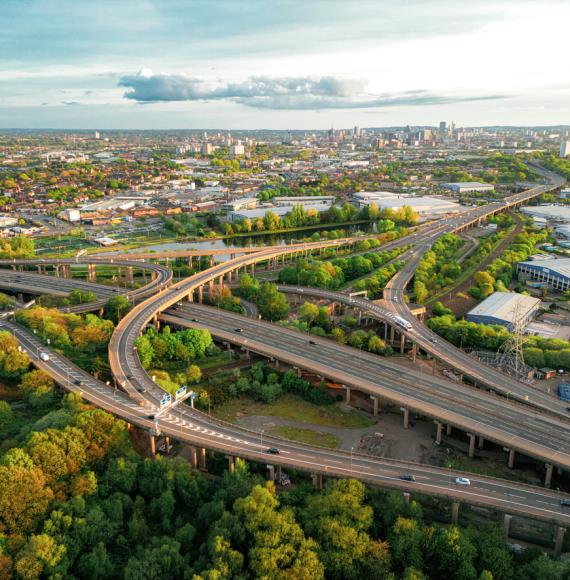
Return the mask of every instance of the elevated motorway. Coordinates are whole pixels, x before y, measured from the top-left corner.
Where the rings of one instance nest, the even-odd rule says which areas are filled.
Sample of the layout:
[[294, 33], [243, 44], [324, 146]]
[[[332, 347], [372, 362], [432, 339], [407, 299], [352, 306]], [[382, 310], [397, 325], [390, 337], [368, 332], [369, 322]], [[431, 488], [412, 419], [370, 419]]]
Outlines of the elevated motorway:
[[422, 240], [410, 254], [410, 258], [405, 265], [388, 283], [384, 291], [385, 307], [393, 316], [397, 315], [408, 321], [411, 326], [410, 330], [400, 329], [401, 332], [412, 340], [421, 348], [442, 362], [454, 368], [475, 383], [497, 392], [555, 413], [568, 416], [567, 405], [557, 399], [480, 362], [440, 337], [415, 318], [405, 300], [406, 288], [414, 276], [416, 270], [425, 252], [430, 249], [432, 243], [443, 234], [461, 231], [466, 227], [479, 222], [481, 217], [519, 205], [537, 196], [557, 188], [564, 184], [564, 179], [556, 174], [533, 166], [535, 170], [539, 171], [550, 180], [552, 184], [539, 186], [506, 199], [471, 211], [466, 215], [460, 215], [447, 221], [444, 228], [431, 240]]
[[[1, 321], [0, 330], [8, 330], [16, 336], [37, 367], [46, 371], [66, 390], [78, 392], [88, 401], [143, 429], [151, 431], [158, 425], [161, 432], [193, 446], [206, 448], [225, 454], [263, 463], [297, 469], [319, 475], [344, 478], [352, 477], [369, 484], [410, 493], [424, 494], [453, 501], [455, 517], [460, 502], [549, 522], [565, 528], [570, 525], [570, 512], [560, 504], [560, 498], [570, 499], [570, 495], [532, 486], [475, 475], [471, 476], [471, 486], [459, 486], [454, 483], [455, 478], [466, 475], [461, 472], [402, 461], [369, 457], [347, 452], [330, 450], [288, 441], [265, 435], [262, 444], [258, 433], [219, 421], [194, 410], [175, 408], [162, 414], [156, 421], [149, 418], [158, 408], [147, 400], [142, 404], [119, 391], [114, 391], [54, 351], [47, 348], [33, 335], [15, 323]], [[269, 455], [265, 452], [268, 447], [277, 447], [281, 452], [277, 455]], [[50, 352], [49, 361], [41, 361], [39, 352]], [[415, 476], [415, 481], [405, 481], [399, 478], [403, 474]], [[559, 531], [557, 538], [564, 535]]]
[[404, 367], [386, 358], [341, 345], [329, 340], [311, 336], [262, 321], [249, 319], [241, 315], [202, 305], [187, 303], [161, 315], [163, 321], [173, 326], [206, 328], [215, 338], [241, 346], [245, 349], [314, 373], [402, 408], [405, 422], [408, 412], [414, 412], [470, 433], [473, 440], [477, 436], [564, 469], [570, 469], [570, 433], [567, 422], [537, 412], [525, 406], [499, 399], [491, 394], [479, 390], [460, 388], [453, 382]]
[[[101, 309], [111, 297], [121, 293], [134, 302], [139, 301], [160, 291], [169, 285], [172, 279], [172, 273], [169, 268], [157, 264], [115, 259], [111, 257], [101, 258], [62, 259], [57, 258], [22, 260], [0, 260], [0, 280], [5, 280], [7, 285], [2, 287], [9, 289], [10, 279], [18, 283], [13, 286], [17, 291], [44, 294], [64, 295], [75, 289], [93, 290], [98, 296], [98, 301], [66, 307], [65, 311], [75, 313], [88, 312]], [[133, 281], [133, 272], [137, 269], [142, 270], [150, 274], [150, 281], [139, 288], [123, 290], [109, 286], [93, 283], [96, 278], [96, 270], [98, 266], [107, 266], [126, 270], [129, 279]], [[87, 269], [89, 281], [71, 277], [73, 268]], [[23, 269], [35, 267], [40, 274], [34, 274]], [[49, 268], [55, 268], [55, 275], [47, 275]], [[12, 272], [6, 269], [11, 268]]]
[[[394, 328], [418, 347], [438, 360], [455, 369], [479, 385], [528, 405], [553, 413], [565, 419], [570, 420], [567, 404], [552, 395], [534, 388], [482, 363], [446, 341], [441, 339], [411, 313], [401, 294], [392, 294], [388, 289], [385, 293], [387, 297], [382, 305], [361, 297], [349, 295], [345, 293], [306, 287], [279, 285], [278, 289], [284, 293], [320, 298], [339, 303], [359, 310], [366, 316], [387, 324]], [[413, 326], [409, 330], [397, 324], [395, 319], [397, 315], [407, 320]], [[415, 267], [409, 265], [404, 268], [413, 274]]]

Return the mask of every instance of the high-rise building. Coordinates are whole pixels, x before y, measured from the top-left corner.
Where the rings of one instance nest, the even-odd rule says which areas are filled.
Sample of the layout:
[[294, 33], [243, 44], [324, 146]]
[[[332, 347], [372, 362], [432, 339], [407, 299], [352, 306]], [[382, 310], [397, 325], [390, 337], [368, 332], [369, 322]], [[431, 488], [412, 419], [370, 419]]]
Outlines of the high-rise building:
[[244, 145], [238, 140], [235, 144], [230, 147], [230, 154], [233, 156], [239, 156], [244, 155], [245, 151]]
[[98, 140], [100, 139], [100, 133], [97, 131], [95, 131], [94, 136], [95, 139]]
[[206, 142], [202, 144], [201, 149], [201, 154], [204, 155], [210, 155], [212, 154], [213, 148], [211, 144], [207, 142]]
[[353, 132], [353, 133], [355, 137], [360, 137], [360, 128], [357, 126], [355, 126]]
[[570, 155], [570, 141], [566, 140], [561, 141], [560, 150], [560, 158], [564, 158]]
[[445, 132], [447, 128], [447, 126], [446, 121], [440, 121], [439, 126], [440, 133], [441, 132]]

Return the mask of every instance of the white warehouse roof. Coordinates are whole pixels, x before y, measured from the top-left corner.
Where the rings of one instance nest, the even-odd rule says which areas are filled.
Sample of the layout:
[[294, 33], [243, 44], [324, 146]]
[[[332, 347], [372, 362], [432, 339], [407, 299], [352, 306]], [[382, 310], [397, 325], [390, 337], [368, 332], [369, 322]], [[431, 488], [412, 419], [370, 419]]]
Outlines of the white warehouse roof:
[[549, 272], [570, 278], [570, 258], [560, 258], [562, 259], [548, 260], [536, 260], [521, 262], [518, 264], [538, 269], [536, 270], [541, 270], [545, 273]]
[[540, 299], [521, 294], [509, 292], [495, 292], [467, 313], [468, 320], [478, 321], [482, 319], [486, 319], [500, 321], [507, 323], [514, 323], [515, 311], [518, 307], [518, 316], [524, 320], [528, 320], [531, 313], [538, 308], [541, 301]]

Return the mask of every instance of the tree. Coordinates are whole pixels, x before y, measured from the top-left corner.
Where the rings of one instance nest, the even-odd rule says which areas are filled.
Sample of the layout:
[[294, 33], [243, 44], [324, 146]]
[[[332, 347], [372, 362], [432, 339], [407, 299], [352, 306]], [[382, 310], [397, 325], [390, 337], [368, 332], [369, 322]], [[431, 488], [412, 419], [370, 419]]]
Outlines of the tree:
[[271, 321], [281, 320], [287, 316], [289, 311], [289, 306], [285, 294], [278, 292], [276, 285], [266, 281], [261, 287], [258, 294], [257, 299], [258, 310], [262, 318]]
[[54, 384], [53, 380], [49, 374], [42, 370], [33, 370], [23, 375], [22, 379], [19, 385], [19, 389], [29, 404], [35, 407], [39, 407], [47, 405], [53, 401], [54, 391]]
[[45, 512], [53, 496], [53, 492], [47, 485], [46, 478], [41, 469], [34, 467], [26, 467], [18, 465], [0, 465], [0, 488], [2, 492], [0, 496], [0, 533], [23, 534], [34, 528], [36, 524]]
[[31, 537], [19, 554], [15, 567], [20, 577], [26, 580], [35, 580], [43, 576], [52, 576], [64, 558], [66, 553], [66, 549], [64, 545], [60, 545], [50, 536], [46, 534], [38, 534]]
[[113, 297], [108, 300], [104, 308], [105, 317], [106, 317], [113, 321], [114, 324], [118, 324], [118, 323], [122, 318], [131, 308], [131, 304], [127, 298], [123, 295], [119, 295]]
[[310, 326], [316, 320], [319, 315], [319, 307], [314, 304], [309, 302], [305, 302], [299, 309], [299, 313], [298, 315], [300, 320], [306, 321]]
[[104, 542], [99, 542], [91, 551], [82, 555], [78, 563], [78, 570], [82, 578], [97, 580], [102, 580], [114, 576], [114, 566], [108, 554]]
[[13, 418], [13, 412], [10, 404], [5, 401], [0, 401], [0, 434], [6, 433], [7, 429], [11, 426]]

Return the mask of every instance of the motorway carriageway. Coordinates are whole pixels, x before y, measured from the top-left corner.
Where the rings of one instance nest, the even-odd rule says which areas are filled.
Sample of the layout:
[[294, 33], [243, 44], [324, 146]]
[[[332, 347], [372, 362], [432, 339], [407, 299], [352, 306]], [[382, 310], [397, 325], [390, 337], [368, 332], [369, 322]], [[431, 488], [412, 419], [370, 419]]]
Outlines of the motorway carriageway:
[[[438, 336], [412, 314], [404, 300], [403, 291], [396, 294], [392, 289], [386, 292], [386, 297], [381, 306], [365, 298], [356, 296], [352, 297], [348, 294], [315, 288], [280, 285], [277, 287], [281, 292], [305, 296], [311, 296], [345, 304], [362, 310], [364, 316], [368, 316], [382, 322], [387, 322], [423, 350], [444, 363], [457, 370], [477, 383], [504, 395], [508, 393], [511, 398], [523, 403], [546, 410], [566, 420], [570, 420], [567, 403], [515, 379], [479, 361]], [[413, 328], [408, 330], [396, 324], [394, 319], [397, 314], [409, 322]], [[406, 266], [406, 270], [415, 271], [415, 265]]]
[[324, 339], [307, 335], [266, 322], [250, 319], [241, 315], [193, 303], [186, 303], [161, 315], [163, 321], [173, 326], [207, 328], [218, 339], [233, 343], [260, 354], [315, 373], [329, 379], [404, 407], [421, 415], [427, 416], [520, 452], [566, 469], [570, 469], [570, 431], [565, 423], [556, 418], [539, 413], [530, 407], [510, 402], [481, 390], [460, 388], [450, 381], [405, 368], [384, 357], [368, 353]]
[[[566, 527], [570, 526], [570, 509], [560, 505], [560, 498], [570, 499], [570, 495], [532, 486], [435, 467], [391, 459], [375, 458], [291, 442], [265, 435], [261, 446], [260, 434], [212, 418], [184, 406], [164, 412], [157, 421], [161, 432], [183, 442], [250, 460], [332, 477], [355, 478], [369, 484], [407, 492], [429, 495], [538, 519]], [[157, 412], [159, 407], [149, 405], [146, 400], [141, 403], [95, 379], [66, 358], [45, 346], [27, 330], [12, 322], [0, 321], [0, 330], [7, 330], [14, 334], [37, 367], [47, 371], [57, 383], [67, 390], [80, 393], [87, 401], [141, 428], [151, 430], [155, 422], [147, 417]], [[455, 477], [467, 476], [471, 479], [471, 486], [461, 486], [454, 483]], [[277, 447], [280, 451], [279, 455], [270, 455], [265, 452], [268, 447]], [[401, 480], [400, 475], [415, 475], [415, 482]], [[39, 357], [40, 352], [49, 353], [49, 361], [42, 361]]]

